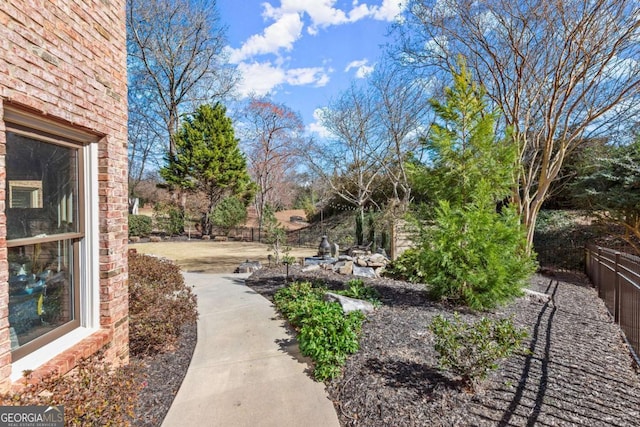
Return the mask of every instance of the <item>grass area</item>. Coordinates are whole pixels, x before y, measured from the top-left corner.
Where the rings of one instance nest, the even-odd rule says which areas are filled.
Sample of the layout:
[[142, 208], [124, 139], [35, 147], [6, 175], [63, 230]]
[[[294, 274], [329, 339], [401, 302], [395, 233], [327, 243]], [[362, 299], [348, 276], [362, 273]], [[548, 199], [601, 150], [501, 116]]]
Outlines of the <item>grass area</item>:
[[[129, 248], [135, 249], [140, 253], [159, 256], [172, 260], [185, 272], [215, 273], [232, 273], [239, 264], [247, 260], [254, 261], [259, 261], [264, 265], [268, 264], [268, 257], [272, 252], [267, 244], [240, 242], [219, 242], [198, 240], [191, 241], [144, 243], [129, 244]], [[317, 249], [313, 248], [292, 248], [288, 254], [297, 258], [316, 255]]]

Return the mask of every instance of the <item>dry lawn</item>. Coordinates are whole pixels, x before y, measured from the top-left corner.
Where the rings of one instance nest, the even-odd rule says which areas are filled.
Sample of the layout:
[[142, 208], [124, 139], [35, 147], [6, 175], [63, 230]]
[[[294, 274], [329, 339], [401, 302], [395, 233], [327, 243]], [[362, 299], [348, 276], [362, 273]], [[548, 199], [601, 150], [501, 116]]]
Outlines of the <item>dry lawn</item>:
[[[184, 272], [219, 273], [232, 273], [240, 263], [247, 260], [254, 261], [259, 261], [264, 265], [268, 265], [268, 255], [273, 253], [267, 245], [258, 243], [234, 242], [219, 242], [198, 240], [194, 241], [144, 243], [129, 244], [129, 248], [135, 249], [140, 253], [154, 255], [173, 260]], [[292, 248], [289, 254], [297, 258], [316, 255], [317, 249], [307, 248]]]

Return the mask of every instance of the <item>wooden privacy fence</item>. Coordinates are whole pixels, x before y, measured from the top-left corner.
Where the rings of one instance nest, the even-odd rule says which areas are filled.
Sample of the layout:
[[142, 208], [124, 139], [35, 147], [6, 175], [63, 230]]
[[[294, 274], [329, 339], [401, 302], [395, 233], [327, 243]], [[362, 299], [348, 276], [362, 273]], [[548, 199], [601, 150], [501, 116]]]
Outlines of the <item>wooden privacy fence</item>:
[[626, 339], [634, 354], [636, 360], [640, 365], [640, 257], [593, 245], [589, 245], [585, 248], [586, 256], [586, 273], [598, 290], [599, 297], [604, 300], [605, 304], [624, 333]]

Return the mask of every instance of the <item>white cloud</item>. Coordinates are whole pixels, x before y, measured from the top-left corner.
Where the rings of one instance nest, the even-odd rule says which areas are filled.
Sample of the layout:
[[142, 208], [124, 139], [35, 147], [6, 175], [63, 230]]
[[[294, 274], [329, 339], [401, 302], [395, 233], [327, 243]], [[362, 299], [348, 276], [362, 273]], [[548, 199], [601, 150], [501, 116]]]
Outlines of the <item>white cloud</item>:
[[329, 82], [329, 77], [326, 70], [321, 67], [314, 67], [310, 68], [300, 68], [287, 70], [286, 75], [286, 83], [296, 86], [307, 85], [313, 84], [317, 87], [325, 86]]
[[268, 94], [274, 88], [284, 82], [285, 78], [285, 71], [279, 67], [275, 67], [270, 63], [239, 63], [238, 68], [242, 78], [238, 88], [240, 95], [243, 97], [254, 95], [260, 96]]
[[281, 66], [266, 62], [259, 63], [255, 62], [252, 63], [239, 63], [238, 69], [243, 77], [238, 89], [241, 96], [246, 97], [251, 95], [262, 96], [274, 91], [283, 84], [298, 86], [312, 85], [316, 87], [321, 87], [326, 85], [329, 81], [332, 70], [318, 67], [286, 69]]
[[374, 66], [368, 64], [368, 59], [359, 60], [353, 61], [346, 66], [345, 73], [355, 68], [356, 70], [356, 78], [365, 78], [374, 71]]
[[230, 62], [237, 63], [260, 54], [278, 53], [279, 49], [291, 50], [294, 44], [301, 36], [303, 25], [300, 15], [296, 13], [287, 13], [281, 15], [273, 24], [265, 28], [262, 34], [252, 36], [238, 49], [231, 49], [230, 58]]
[[445, 55], [445, 51], [448, 47], [448, 41], [446, 36], [440, 35], [425, 42], [424, 49], [428, 54], [443, 56]]
[[367, 18], [384, 21], [394, 21], [398, 16], [406, 7], [406, 1], [398, 0], [382, 0], [381, 5], [369, 5], [365, 3], [360, 4], [358, 0], [353, 1], [351, 10], [347, 11], [335, 7], [336, 0], [280, 0], [280, 7], [275, 7], [269, 3], [264, 3], [264, 11], [263, 16], [266, 18], [277, 19], [286, 14], [307, 14], [311, 20], [311, 24], [307, 30], [312, 35], [317, 34], [319, 29], [331, 26], [352, 23]]
[[321, 119], [322, 115], [326, 109], [326, 107], [322, 108], [314, 109], [313, 116], [315, 121], [313, 123], [309, 124], [307, 128], [308, 132], [314, 134], [314, 133], [323, 139], [327, 139], [331, 137], [331, 133], [321, 124]]
[[318, 28], [322, 28], [334, 25], [338, 25], [348, 23], [349, 19], [346, 13], [342, 10], [334, 7], [336, 0], [281, 0], [280, 8], [271, 10], [275, 16], [280, 13], [305, 13], [311, 18], [311, 25], [308, 30], [311, 34], [315, 34]]
[[396, 19], [403, 11], [406, 7], [406, 1], [394, 0], [383, 0], [381, 6], [375, 6], [371, 8], [371, 14], [374, 19], [384, 21], [392, 21]]
[[351, 22], [355, 22], [361, 19], [363, 19], [369, 16], [371, 12], [370, 12], [369, 8], [366, 4], [362, 4], [358, 5], [357, 2], [354, 2], [354, 7], [349, 13], [349, 19]]
[[[379, 20], [392, 21], [405, 7], [405, 0], [381, 0], [380, 5], [369, 5], [358, 0], [353, 0], [349, 11], [335, 7], [337, 0], [281, 0], [263, 2], [263, 18], [271, 24], [260, 33], [249, 37], [239, 49], [227, 48], [230, 62], [237, 65], [244, 78], [239, 90], [241, 95], [245, 96], [254, 93], [262, 96], [283, 84], [298, 85], [313, 85], [320, 87], [327, 85], [333, 70], [325, 67], [312, 67], [287, 70], [281, 51], [293, 51], [295, 43], [301, 38], [305, 24], [302, 18], [307, 15], [310, 21], [307, 31], [311, 34], [316, 34], [322, 28], [350, 23], [369, 18]], [[356, 77], [363, 78], [374, 70], [366, 61], [357, 65], [350, 64], [346, 71], [356, 68]], [[259, 55], [275, 55], [270, 61], [256, 60]]]

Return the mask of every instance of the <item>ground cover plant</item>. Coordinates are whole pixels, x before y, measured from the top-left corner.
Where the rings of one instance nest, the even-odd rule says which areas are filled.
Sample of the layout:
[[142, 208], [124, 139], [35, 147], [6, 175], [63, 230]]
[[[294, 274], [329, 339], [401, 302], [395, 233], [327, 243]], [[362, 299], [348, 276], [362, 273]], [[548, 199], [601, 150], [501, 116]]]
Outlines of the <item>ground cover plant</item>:
[[351, 279], [345, 283], [345, 289], [341, 290], [336, 290], [332, 292], [340, 294], [351, 298], [359, 299], [371, 302], [375, 306], [380, 306], [381, 304], [380, 299], [379, 301], [380, 295], [376, 289], [365, 285], [363, 279]]
[[144, 387], [144, 377], [135, 363], [116, 368], [105, 362], [102, 353], [97, 354], [80, 361], [76, 369], [69, 374], [63, 376], [53, 373], [37, 381], [32, 381], [30, 372], [25, 374], [25, 386], [19, 391], [0, 395], [0, 405], [17, 406], [29, 406], [33, 405], [46, 406], [64, 406], [65, 423], [69, 426], [92, 426], [97, 425], [118, 427], [131, 425], [139, 391]]
[[356, 311], [345, 314], [338, 303], [325, 301], [323, 298], [326, 291], [325, 287], [315, 287], [309, 282], [295, 282], [280, 290], [274, 296], [275, 306], [298, 332], [298, 338], [300, 349], [303, 355], [310, 357], [314, 362], [314, 377], [318, 380], [323, 381], [339, 375], [348, 355], [355, 353], [359, 348], [358, 340], [364, 317], [361, 312]]

